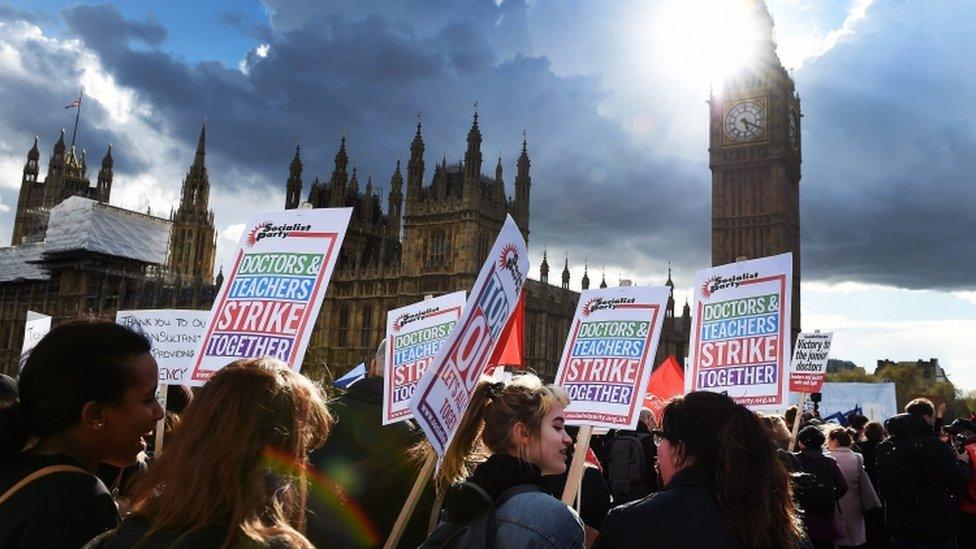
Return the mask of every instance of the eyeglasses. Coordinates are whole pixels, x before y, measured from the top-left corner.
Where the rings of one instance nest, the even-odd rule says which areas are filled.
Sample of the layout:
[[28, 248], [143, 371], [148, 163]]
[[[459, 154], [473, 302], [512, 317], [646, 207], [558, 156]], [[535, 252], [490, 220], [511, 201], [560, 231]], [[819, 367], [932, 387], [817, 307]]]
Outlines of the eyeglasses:
[[653, 441], [656, 447], [661, 445], [662, 441], [667, 440], [670, 442], [674, 442], [677, 439], [673, 435], [665, 431], [656, 429], [651, 431], [653, 437]]

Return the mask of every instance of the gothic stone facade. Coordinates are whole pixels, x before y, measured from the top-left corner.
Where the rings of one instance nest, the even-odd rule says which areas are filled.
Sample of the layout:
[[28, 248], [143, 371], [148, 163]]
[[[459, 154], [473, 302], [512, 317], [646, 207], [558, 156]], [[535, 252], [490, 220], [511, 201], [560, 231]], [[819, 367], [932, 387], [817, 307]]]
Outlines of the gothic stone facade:
[[[209, 309], [221, 282], [221, 277], [214, 283], [212, 274], [216, 247], [212, 211], [208, 210], [209, 184], [204, 163], [205, 131], [201, 132], [195, 159], [183, 184], [180, 207], [170, 215], [171, 235], [166, 259], [154, 263], [83, 249], [51, 253], [31, 254], [27, 248], [4, 257], [35, 255], [27, 261], [37, 268], [25, 270], [31, 275], [22, 277], [9, 265], [0, 266], [0, 372], [15, 373], [21, 350], [26, 312], [30, 310], [52, 316], [54, 324], [82, 318], [114, 319], [117, 310], [166, 308]], [[63, 130], [54, 149], [45, 181], [37, 182], [39, 159], [37, 139], [27, 155], [15, 218], [12, 245], [16, 247], [38, 246], [45, 238], [49, 211], [70, 196], [81, 196], [106, 204], [110, 197], [113, 163], [111, 145], [103, 160], [96, 187], [89, 186], [83, 153], [76, 158], [73, 145], [66, 155]], [[147, 214], [128, 212], [131, 216], [152, 218]], [[9, 267], [11, 276], [3, 277]]]
[[[506, 194], [501, 158], [492, 177], [482, 174], [481, 134], [476, 113], [467, 137], [467, 148], [463, 161], [449, 163], [445, 158], [434, 165], [429, 184], [425, 184], [424, 144], [421, 125], [417, 125], [404, 175], [399, 159], [390, 180], [386, 214], [382, 211], [381, 200], [370, 177], [361, 193], [357, 170], [350, 167], [345, 138], [341, 141], [330, 179], [324, 183], [316, 177], [308, 190], [306, 202], [312, 207], [353, 207], [352, 219], [305, 360], [306, 371], [327, 366], [333, 376], [372, 356], [385, 331], [387, 311], [422, 300], [427, 295], [437, 295], [471, 288], [505, 219], [510, 213], [528, 241], [531, 179], [527, 142], [523, 139], [514, 180], [514, 197]], [[562, 286], [548, 284], [548, 263], [542, 263], [542, 281], [530, 280], [526, 283], [525, 326], [525, 365], [547, 379], [553, 378], [580, 294], [569, 289], [570, 270], [564, 266]], [[681, 359], [687, 351], [687, 323], [673, 317], [673, 299], [666, 322], [667, 338], [662, 337], [659, 359], [672, 352]], [[286, 185], [286, 209], [302, 205], [302, 159], [297, 148]], [[584, 273], [584, 287], [588, 286], [588, 278]]]

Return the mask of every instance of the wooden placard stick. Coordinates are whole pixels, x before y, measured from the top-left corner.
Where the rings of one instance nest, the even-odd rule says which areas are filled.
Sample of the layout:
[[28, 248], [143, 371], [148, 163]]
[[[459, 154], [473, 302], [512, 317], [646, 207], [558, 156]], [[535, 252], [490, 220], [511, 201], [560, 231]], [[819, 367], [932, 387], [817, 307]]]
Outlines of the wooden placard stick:
[[797, 436], [801, 419], [803, 407], [809, 394], [804, 392], [800, 394], [800, 399], [797, 406], [797, 411], [791, 433], [791, 439], [789, 449], [790, 453], [795, 450], [797, 442]]
[[593, 427], [589, 425], [585, 425], [580, 427], [578, 434], [573, 457], [570, 467], [561, 501], [568, 506], [572, 505], [580, 488], [586, 456], [589, 446]]
[[399, 515], [384, 546], [384, 549], [392, 549], [397, 547], [421, 496], [424, 488], [431, 477], [433, 473], [436, 460], [436, 455], [433, 449], [428, 449], [425, 459], [417, 478]]

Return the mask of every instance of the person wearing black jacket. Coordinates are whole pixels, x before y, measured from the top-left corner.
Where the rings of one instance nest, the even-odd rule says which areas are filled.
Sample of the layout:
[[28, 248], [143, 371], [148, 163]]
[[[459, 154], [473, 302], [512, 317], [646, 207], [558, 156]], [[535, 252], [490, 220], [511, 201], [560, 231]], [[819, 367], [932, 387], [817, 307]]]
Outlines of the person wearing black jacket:
[[[801, 429], [797, 436], [802, 451], [793, 454], [799, 470], [815, 476], [822, 485], [833, 487], [835, 503], [847, 493], [848, 486], [842, 472], [834, 459], [823, 454], [822, 448], [826, 440], [819, 426], [811, 425]], [[825, 513], [819, 513], [809, 509], [804, 509], [803, 520], [807, 533], [814, 547], [834, 548], [833, 541], [842, 537], [833, 509]]]
[[885, 426], [891, 436], [877, 447], [877, 472], [885, 509], [885, 523], [893, 547], [953, 547], [959, 532], [959, 523], [956, 511], [958, 498], [966, 488], [970, 473], [966, 454], [955, 454], [951, 447], [938, 439], [933, 428], [935, 421], [934, 405], [926, 399], [915, 399], [906, 406], [906, 412], [887, 419]]
[[672, 399], [664, 408], [661, 428], [653, 432], [658, 448], [658, 462], [663, 488], [649, 497], [611, 509], [603, 524], [595, 546], [600, 549], [640, 547], [689, 547], [715, 549], [754, 547], [798, 547], [805, 543], [799, 518], [789, 497], [789, 477], [785, 467], [777, 459], [774, 446], [759, 418], [752, 412], [723, 394], [700, 391]]
[[[419, 473], [421, 463], [411, 457], [411, 450], [422, 438], [422, 434], [411, 420], [383, 426], [382, 419], [383, 379], [386, 352], [385, 342], [379, 346], [365, 378], [355, 383], [340, 397], [329, 403], [330, 410], [337, 419], [329, 439], [325, 445], [311, 454], [310, 463], [324, 476], [340, 486], [348, 505], [358, 506], [367, 513], [381, 545], [387, 538]], [[349, 528], [325, 501], [311, 496], [308, 503], [309, 513], [306, 536], [317, 547], [357, 546], [358, 542]], [[428, 484], [401, 539], [402, 546], [417, 546], [426, 538], [428, 517], [433, 503], [433, 487]]]

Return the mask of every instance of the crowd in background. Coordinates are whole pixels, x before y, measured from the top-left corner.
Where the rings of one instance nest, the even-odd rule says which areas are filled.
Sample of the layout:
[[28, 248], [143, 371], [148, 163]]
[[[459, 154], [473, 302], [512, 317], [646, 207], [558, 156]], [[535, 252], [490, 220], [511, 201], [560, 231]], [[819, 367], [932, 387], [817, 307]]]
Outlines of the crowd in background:
[[[941, 410], [925, 399], [912, 400], [903, 412], [881, 423], [854, 414], [845, 426], [821, 422], [815, 413], [790, 408], [784, 416], [754, 413], [721, 393], [695, 392], [669, 400], [657, 421], [650, 410], [642, 410], [637, 429], [595, 435], [586, 451], [577, 497], [568, 505], [561, 501], [576, 450], [577, 429], [565, 425], [566, 393], [531, 374], [517, 373], [508, 381], [485, 379], [478, 384], [454, 438], [403, 530], [400, 547], [680, 547], [739, 548], [847, 547], [936, 548], [976, 547], [976, 424], [961, 419], [943, 426]], [[0, 378], [0, 547], [282, 547], [380, 547], [390, 534], [430, 448], [412, 421], [381, 425], [385, 350], [379, 349], [365, 378], [328, 403], [322, 388], [273, 359], [238, 360], [221, 369], [198, 391], [170, 386], [165, 411], [157, 401], [157, 369], [146, 337], [114, 323], [85, 321], [58, 325], [25, 357], [19, 379]], [[153, 452], [154, 428], [165, 424], [165, 452]]]

